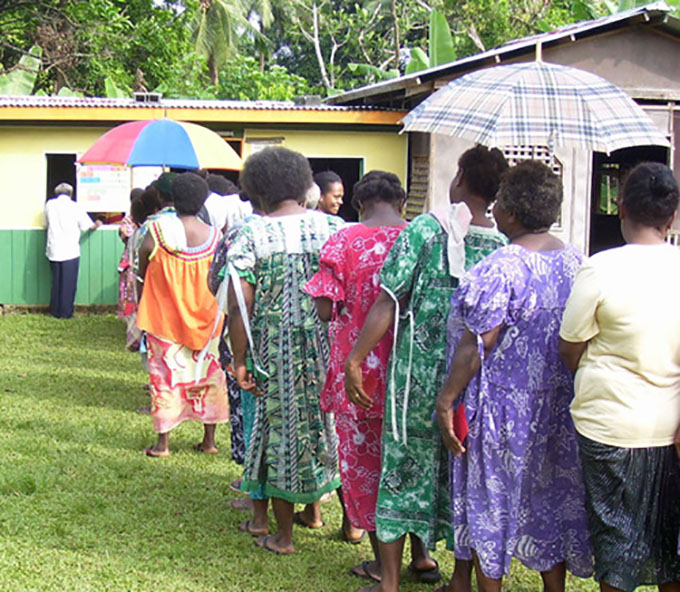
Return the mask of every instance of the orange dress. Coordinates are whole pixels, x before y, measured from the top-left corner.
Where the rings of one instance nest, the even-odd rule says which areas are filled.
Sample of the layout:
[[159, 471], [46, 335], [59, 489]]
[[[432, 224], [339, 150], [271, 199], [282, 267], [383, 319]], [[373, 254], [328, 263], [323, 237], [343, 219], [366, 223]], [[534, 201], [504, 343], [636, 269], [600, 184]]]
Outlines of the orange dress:
[[159, 219], [150, 223], [149, 230], [156, 244], [150, 257], [144, 280], [144, 289], [139, 306], [137, 321], [139, 328], [147, 332], [151, 394], [151, 413], [155, 432], [166, 433], [184, 420], [190, 419], [208, 423], [228, 422], [229, 414], [224, 375], [219, 362], [218, 346], [223, 320], [216, 301], [207, 286], [208, 270], [220, 237], [219, 231], [214, 228], [208, 241], [196, 248], [174, 245], [172, 239], [166, 235], [168, 224], [177, 226], [178, 219], [170, 221]]

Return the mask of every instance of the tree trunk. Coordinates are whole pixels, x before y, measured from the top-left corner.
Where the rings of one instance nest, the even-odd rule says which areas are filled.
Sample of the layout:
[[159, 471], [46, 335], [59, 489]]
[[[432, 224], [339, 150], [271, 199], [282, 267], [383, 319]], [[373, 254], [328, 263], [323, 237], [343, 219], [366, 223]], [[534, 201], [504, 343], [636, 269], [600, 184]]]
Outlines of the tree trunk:
[[397, 0], [392, 0], [392, 15], [394, 28], [395, 58], [395, 68], [399, 71], [400, 61], [400, 36], [398, 19], [397, 8]]
[[312, 11], [313, 13], [313, 25], [314, 29], [313, 36], [313, 43], [320, 70], [322, 81], [327, 91], [333, 87], [332, 86], [327, 73], [320, 44], [320, 36], [319, 27], [318, 10], [316, 2], [314, 2]]
[[217, 89], [219, 82], [219, 73], [216, 64], [215, 60], [214, 55], [211, 54], [207, 61], [210, 76], [211, 84]]

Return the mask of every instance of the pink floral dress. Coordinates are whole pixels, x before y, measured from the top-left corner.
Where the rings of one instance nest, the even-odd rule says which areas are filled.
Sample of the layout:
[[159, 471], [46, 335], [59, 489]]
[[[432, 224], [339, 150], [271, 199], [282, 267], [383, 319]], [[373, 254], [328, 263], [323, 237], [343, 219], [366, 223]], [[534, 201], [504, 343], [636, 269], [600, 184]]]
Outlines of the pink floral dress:
[[354, 527], [375, 531], [375, 511], [380, 476], [381, 436], [388, 363], [393, 339], [391, 330], [362, 363], [363, 384], [365, 391], [374, 398], [374, 406], [369, 410], [365, 410], [347, 401], [344, 385], [344, 367], [346, 359], [356, 341], [370, 310], [380, 293], [380, 270], [389, 250], [405, 226], [372, 227], [356, 224], [342, 229], [331, 236], [322, 249], [320, 256], [320, 269], [302, 289], [314, 298], [326, 297], [333, 302], [333, 314], [330, 327], [331, 352], [327, 375], [321, 397], [321, 410], [335, 413], [341, 481], [348, 517]]

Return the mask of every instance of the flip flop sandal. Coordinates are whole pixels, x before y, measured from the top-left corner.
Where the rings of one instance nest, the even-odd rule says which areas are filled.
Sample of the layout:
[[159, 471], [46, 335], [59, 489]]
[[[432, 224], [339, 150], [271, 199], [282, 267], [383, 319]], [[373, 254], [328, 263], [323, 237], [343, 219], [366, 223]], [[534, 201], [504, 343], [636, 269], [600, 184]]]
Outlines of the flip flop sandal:
[[414, 567], [412, 563], [408, 565], [409, 570], [419, 582], [432, 584], [437, 582], [441, 580], [441, 575], [438, 562], [435, 560], [433, 560], [436, 564], [434, 568], [423, 570], [419, 570]]
[[[254, 544], [258, 547], [262, 548], [276, 555], [289, 555], [293, 553], [288, 553], [282, 552], [274, 548], [270, 547], [267, 543], [271, 537], [271, 535], [265, 535], [256, 540]], [[261, 540], [261, 545], [260, 543]]]
[[146, 448], [144, 452], [145, 452], [146, 456], [150, 458], [165, 458], [170, 456], [169, 450], [168, 452], [162, 452], [160, 453], [156, 451], [151, 448]]
[[269, 532], [268, 529], [251, 529], [251, 520], [248, 520], [239, 524], [238, 528], [241, 532], [245, 532], [249, 534], [254, 537], [268, 536]]
[[241, 489], [242, 479], [238, 479], [233, 481], [229, 484], [229, 489], [232, 491], [243, 494], [244, 493]]
[[380, 584], [381, 578], [370, 573], [368, 570], [369, 561], [362, 561], [362, 563], [349, 569], [349, 573], [353, 576], [370, 580]]
[[202, 448], [202, 443], [198, 443], [193, 445], [193, 450], [198, 453], [211, 455], [215, 455], [219, 452], [217, 448], [206, 450]]
[[293, 518], [293, 522], [298, 525], [305, 527], [309, 529], [319, 529], [324, 527], [327, 525], [323, 521], [319, 524], [312, 524], [308, 523], [304, 520], [302, 516], [303, 516], [302, 511], [294, 512]]

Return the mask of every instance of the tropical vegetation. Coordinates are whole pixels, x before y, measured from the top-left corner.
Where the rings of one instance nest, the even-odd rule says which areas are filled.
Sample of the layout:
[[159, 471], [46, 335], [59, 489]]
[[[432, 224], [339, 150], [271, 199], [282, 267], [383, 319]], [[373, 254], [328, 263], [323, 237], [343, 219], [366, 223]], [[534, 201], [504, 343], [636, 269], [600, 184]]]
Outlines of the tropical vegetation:
[[[256, 99], [287, 99], [306, 94], [330, 95], [366, 83], [411, 72], [495, 47], [517, 37], [553, 29], [565, 24], [607, 15], [642, 3], [635, 0], [392, 0], [0, 0], [0, 93], [83, 94], [93, 96], [129, 96], [132, 91], [158, 91], [169, 97]], [[677, 9], [680, 0], [668, 0]]]

